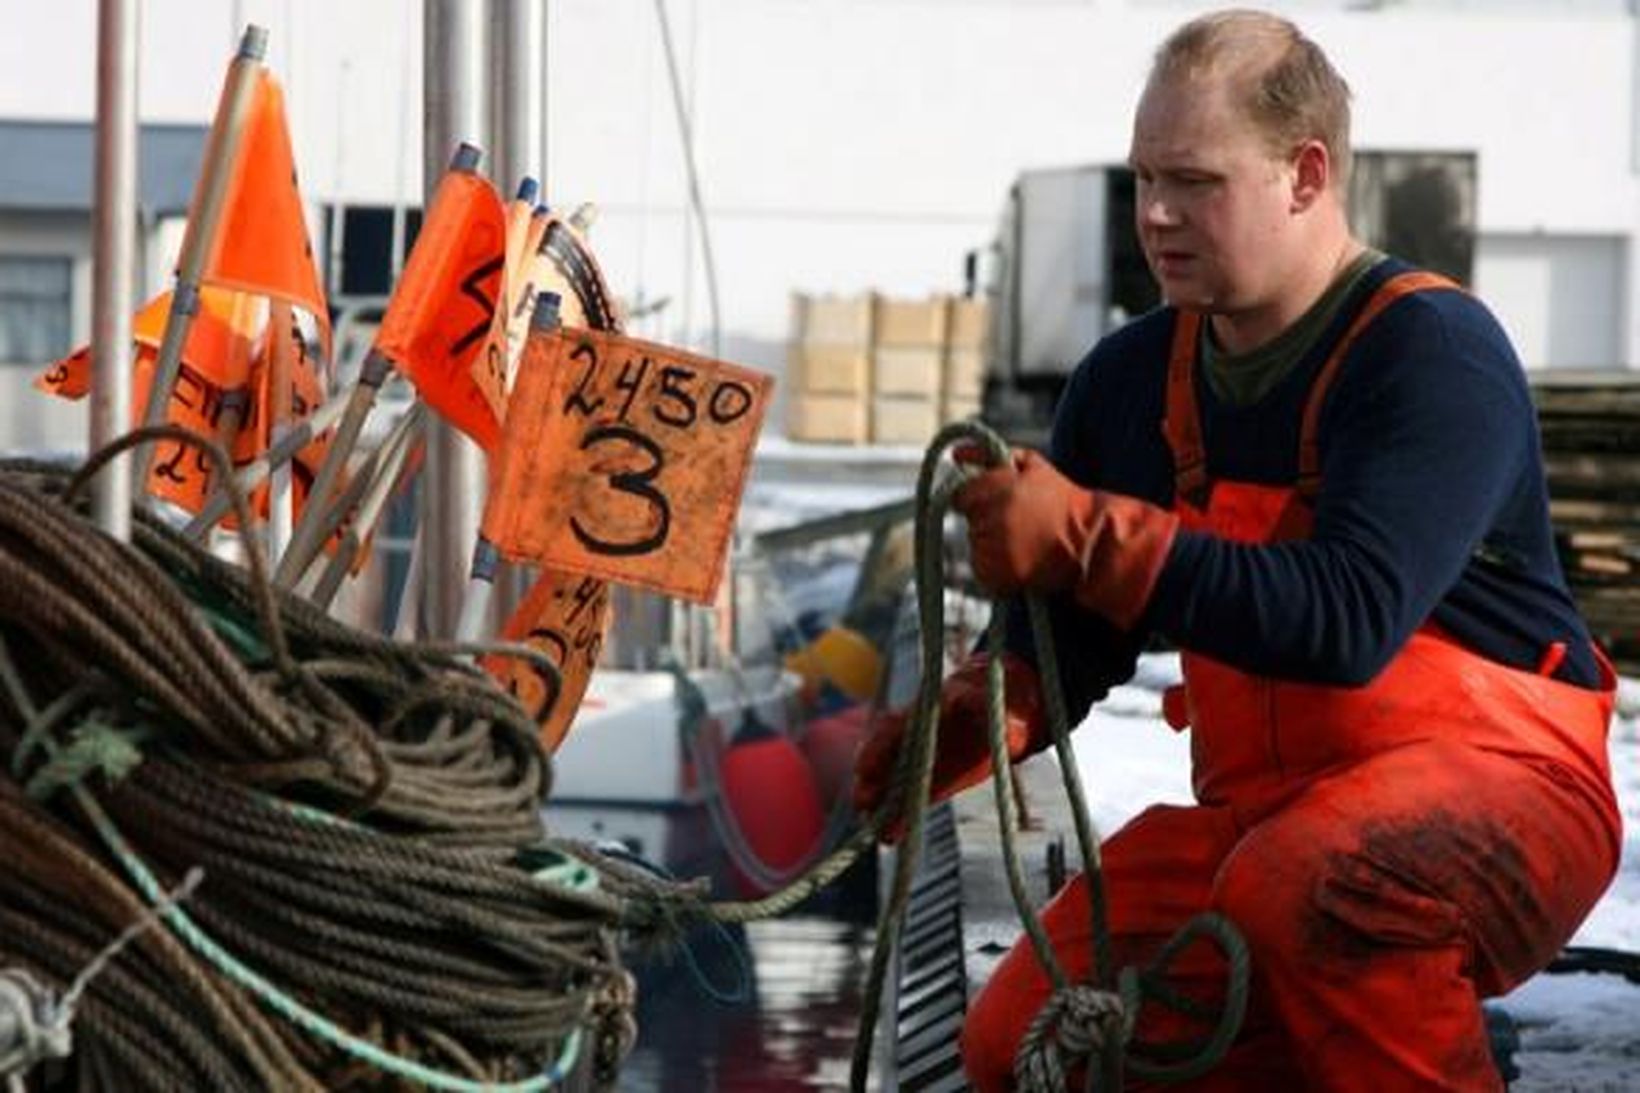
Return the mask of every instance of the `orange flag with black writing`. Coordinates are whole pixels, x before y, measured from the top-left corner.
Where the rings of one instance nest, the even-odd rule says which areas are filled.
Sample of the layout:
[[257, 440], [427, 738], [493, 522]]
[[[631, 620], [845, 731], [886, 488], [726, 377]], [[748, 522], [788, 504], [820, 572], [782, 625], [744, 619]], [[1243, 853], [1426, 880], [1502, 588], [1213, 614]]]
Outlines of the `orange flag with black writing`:
[[551, 754], [561, 744], [582, 701], [601, 651], [610, 618], [608, 584], [597, 578], [544, 569], [502, 630], [503, 641], [528, 644], [549, 658], [559, 670], [556, 695], [550, 677], [531, 662], [515, 657], [487, 655], [480, 664], [537, 719], [542, 746]]
[[[189, 327], [189, 337], [182, 345], [182, 359], [199, 375], [220, 389], [243, 387], [251, 372], [251, 362], [256, 354], [256, 335], [261, 316], [255, 300], [242, 292], [200, 288], [200, 307]], [[68, 399], [83, 399], [92, 388], [92, 347], [84, 345], [33, 378], [36, 389]], [[171, 309], [171, 292], [162, 292], [131, 317], [131, 342], [157, 352]], [[149, 398], [145, 381], [134, 384], [137, 400]], [[141, 407], [134, 407], [133, 425], [142, 425]]]
[[[236, 465], [246, 465], [269, 446], [267, 370], [264, 363], [271, 346], [261, 334], [261, 308], [256, 296], [205, 286], [182, 353], [178, 377], [167, 408], [167, 422], [216, 439], [227, 408], [236, 400], [241, 403], [242, 425], [232, 440], [231, 455]], [[213, 491], [213, 466], [199, 449], [174, 441], [158, 441], [148, 492], [197, 513]], [[143, 422], [156, 361], [173, 295], [167, 291], [146, 304], [133, 319], [133, 428]], [[83, 398], [92, 389], [89, 345], [48, 367], [33, 381], [36, 389], [72, 400]], [[324, 395], [314, 362], [294, 329], [284, 333], [297, 341], [292, 380], [293, 417], [298, 420], [318, 408]], [[298, 509], [324, 455], [329, 440], [321, 437], [299, 452], [294, 462]], [[265, 488], [252, 500], [265, 510]]]
[[[254, 298], [229, 290], [206, 287], [201, 290], [199, 309], [191, 323], [181, 358], [218, 388], [231, 389], [244, 385], [250, 372], [260, 314]], [[32, 383], [39, 390], [73, 400], [86, 396], [91, 386], [90, 345], [86, 345], [46, 368]], [[158, 351], [171, 307], [172, 293], [167, 290], [146, 303], [132, 319], [132, 341]], [[146, 387], [141, 387], [141, 397], [146, 398]], [[140, 414], [132, 424], [141, 424]]]
[[505, 409], [504, 347], [494, 344], [498, 302], [502, 297], [507, 234], [506, 215], [499, 195], [491, 183], [472, 171], [451, 170], [443, 177], [384, 317], [374, 347], [407, 374], [429, 406], [489, 452], [498, 446]]
[[[250, 410], [234, 453], [235, 463], [248, 462], [266, 451], [272, 444], [271, 388], [273, 339], [282, 335], [292, 342], [290, 381], [290, 426], [294, 427], [322, 405], [324, 394], [317, 367], [300, 332], [293, 327], [282, 332], [271, 328], [252, 374]], [[297, 452], [292, 461], [293, 481], [297, 489], [297, 512], [301, 509], [306, 487], [314, 478], [328, 450], [330, 433], [328, 431]], [[265, 508], [264, 502], [257, 498], [257, 508]]]
[[331, 332], [328, 310], [320, 276], [307, 231], [281, 89], [272, 74], [264, 70], [258, 76], [227, 182], [221, 216], [201, 273], [202, 282], [283, 299], [311, 314], [319, 324], [325, 357], [329, 357]]
[[636, 585], [709, 605], [715, 600], [744, 486], [773, 383], [766, 374], [671, 347], [611, 333], [560, 328], [530, 332], [509, 404], [504, 440], [493, 466], [482, 522], [483, 535], [506, 559]]
[[[185, 354], [167, 406], [166, 421], [212, 439], [216, 437], [231, 399], [247, 397], [247, 387], [225, 388], [204, 371], [195, 367]], [[196, 513], [203, 507], [211, 491], [212, 466], [197, 448], [175, 440], [158, 441], [146, 492]], [[78, 400], [90, 390], [89, 346], [53, 366], [34, 382], [38, 388], [64, 397]], [[133, 427], [142, 423], [159, 349], [139, 342], [134, 346], [132, 416]]]

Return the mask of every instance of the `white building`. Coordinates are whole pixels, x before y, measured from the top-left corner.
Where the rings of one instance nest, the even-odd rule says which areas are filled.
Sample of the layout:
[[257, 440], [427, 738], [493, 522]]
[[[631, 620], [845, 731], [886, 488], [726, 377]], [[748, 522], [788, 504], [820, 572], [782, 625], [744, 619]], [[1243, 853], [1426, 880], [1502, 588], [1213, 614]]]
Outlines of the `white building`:
[[[1214, 5], [1186, 0], [670, 0], [718, 273], [724, 356], [778, 369], [791, 291], [880, 289], [906, 295], [959, 287], [963, 253], [988, 242], [1009, 184], [1025, 168], [1123, 161], [1132, 109], [1153, 48], [1173, 25]], [[1356, 91], [1356, 144], [1364, 150], [1474, 152], [1478, 166], [1475, 288], [1498, 312], [1530, 367], [1640, 368], [1640, 2], [1629, 0], [1289, 0], [1265, 5], [1295, 18], [1332, 56]], [[251, 20], [271, 29], [270, 63], [287, 88], [299, 169], [323, 239], [328, 207], [416, 204], [421, 186], [421, 4], [408, 0], [144, 0], [140, 111], [145, 124], [207, 125], [241, 25]], [[636, 330], [661, 339], [704, 346], [710, 314], [654, 7], [648, 0], [549, 0], [546, 198], [556, 205], [592, 199], [603, 209], [593, 238], [616, 289], [638, 305], [666, 303]], [[0, 1], [0, 122], [90, 122], [95, 97], [95, 0]], [[89, 329], [89, 218], [81, 208], [22, 207], [4, 191], [19, 127], [0, 128], [0, 350], [9, 345], [6, 325], [50, 311], [80, 341]], [[4, 367], [0, 447], [59, 440], [72, 415], [43, 415], [24, 385], [32, 369]], [[163, 288], [179, 231], [154, 223], [142, 262], [147, 291]], [[90, 159], [60, 169], [84, 172], [78, 193], [90, 192]], [[327, 250], [335, 276], [339, 238]]]

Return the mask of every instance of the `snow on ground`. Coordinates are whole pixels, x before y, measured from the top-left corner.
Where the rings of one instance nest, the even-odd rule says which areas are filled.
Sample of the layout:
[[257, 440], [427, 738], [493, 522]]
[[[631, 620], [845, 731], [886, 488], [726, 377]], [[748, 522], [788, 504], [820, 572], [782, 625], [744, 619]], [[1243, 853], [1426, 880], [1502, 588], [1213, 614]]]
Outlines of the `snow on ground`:
[[[1523, 1076], [1511, 1086], [1512, 1093], [1623, 1093], [1640, 1090], [1640, 988], [1610, 975], [1540, 975], [1500, 1001], [1521, 1026], [1522, 1048], [1516, 1059]], [[1172, 731], [1161, 718], [1160, 690], [1179, 679], [1178, 659], [1171, 654], [1144, 657], [1133, 683], [1115, 689], [1106, 701], [1096, 706], [1073, 739], [1093, 814], [1101, 831], [1108, 834], [1151, 803], [1189, 803], [1189, 735]], [[1610, 743], [1614, 777], [1626, 824], [1624, 855], [1617, 878], [1572, 943], [1640, 952], [1640, 681], [1623, 680]]]

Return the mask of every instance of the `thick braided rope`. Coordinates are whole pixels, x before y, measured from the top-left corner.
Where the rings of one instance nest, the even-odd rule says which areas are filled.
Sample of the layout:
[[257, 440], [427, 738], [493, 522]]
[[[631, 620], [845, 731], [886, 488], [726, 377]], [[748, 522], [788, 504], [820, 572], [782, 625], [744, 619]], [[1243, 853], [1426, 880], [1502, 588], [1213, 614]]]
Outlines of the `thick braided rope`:
[[1020, 1093], [1059, 1093], [1067, 1088], [1071, 1067], [1092, 1058], [1102, 1058], [1109, 1053], [1120, 1053], [1126, 1038], [1127, 1010], [1121, 996], [1089, 986], [1074, 986], [1056, 990], [1031, 1022], [1016, 1055], [1014, 1067], [1015, 1082]]
[[[548, 778], [529, 718], [460, 657], [465, 650], [398, 649], [353, 639], [367, 667], [322, 678], [304, 662], [338, 657], [326, 640], [341, 634], [265, 586], [265, 573], [232, 584], [234, 571], [179, 548], [166, 528], [139, 521], [135, 551], [94, 533], [54, 474], [24, 468], [0, 483], [0, 557], [35, 585], [4, 598], [3, 631], [30, 644], [26, 675], [12, 668], [0, 697], [0, 740], [16, 774], [77, 807], [139, 890], [152, 898], [160, 883], [143, 858], [171, 874], [207, 858], [218, 877], [242, 876], [197, 904], [199, 920], [286, 981], [355, 995], [346, 1010], [379, 1031], [353, 1037], [301, 1007], [218, 945], [179, 912], [164, 917], [225, 981], [260, 997], [283, 1018], [385, 1071], [441, 1088], [544, 1088], [563, 1074], [585, 1027], [602, 1085], [609, 1085], [632, 1040], [632, 987], [612, 943], [621, 899], [535, 882], [506, 859], [527, 842], [546, 846], [537, 811]], [[216, 1054], [152, 992], [132, 994], [124, 956], [94, 983], [80, 1014], [91, 1027], [85, 1066], [110, 1069], [142, 1088], [312, 1088], [314, 1075], [340, 1072], [300, 1037], [288, 1041], [295, 1066], [279, 1068], [291, 1026], [234, 1058]], [[61, 982], [81, 954], [95, 952], [103, 927], [88, 924], [72, 943], [39, 933], [37, 951], [8, 954], [34, 966], [54, 951], [51, 978]], [[117, 771], [65, 734], [102, 724], [100, 741], [138, 743], [136, 768]], [[409, 926], [375, 932], [330, 924], [314, 907], [367, 915], [384, 906], [410, 918]], [[412, 1042], [455, 1061], [469, 1076], [442, 1073], [390, 1052]], [[519, 1059], [535, 1077], [520, 1081], [466, 1049], [469, 1043]], [[166, 958], [195, 969], [200, 961], [170, 940]], [[245, 927], [255, 920], [289, 941], [270, 945]], [[88, 788], [103, 774], [124, 779], [95, 799]], [[32, 928], [39, 911], [20, 907], [14, 936]], [[557, 1039], [565, 1046], [556, 1068], [542, 1050]], [[372, 1022], [378, 1006], [410, 1025]], [[272, 898], [254, 899], [244, 885], [265, 882]], [[391, 939], [449, 939], [434, 949]], [[235, 1010], [248, 1014], [241, 992], [229, 988]], [[245, 1026], [259, 1040], [268, 1027], [258, 1019]], [[144, 840], [141, 857], [119, 827]], [[32, 694], [60, 695], [41, 709]], [[349, 812], [369, 821], [370, 828], [345, 822]], [[260, 1053], [254, 1078], [242, 1066]], [[143, 552], [158, 543], [163, 561]]]
[[[1002, 663], [1005, 605], [996, 603], [987, 629], [989, 742], [1005, 870], [1018, 915], [1040, 964], [1053, 985], [1045, 1017], [1033, 1022], [1034, 1035], [1023, 1039], [1015, 1064], [1031, 1075], [1058, 1076], [1057, 1084], [1038, 1088], [1062, 1090], [1069, 1067], [1086, 1062], [1087, 1083], [1121, 1089], [1124, 1064], [1140, 1077], [1167, 1082], [1188, 1080], [1209, 1071], [1224, 1056], [1240, 1027], [1246, 1004], [1248, 969], [1246, 946], [1229, 922], [1216, 915], [1198, 916], [1176, 934], [1145, 973], [1115, 967], [1108, 922], [1099, 847], [1069, 739], [1070, 728], [1049, 619], [1040, 597], [1026, 599], [1052, 738], [1071, 808], [1089, 896], [1090, 926], [1097, 981], [1092, 985], [1073, 984], [1065, 973], [1028, 898], [1014, 837], [1018, 824], [1006, 746]], [[946, 425], [930, 444], [918, 478], [916, 532], [917, 589], [922, 647], [922, 680], [894, 790], [881, 816], [905, 815], [906, 827], [889, 899], [883, 907], [851, 1073], [851, 1089], [864, 1091], [889, 953], [896, 944], [921, 844], [921, 832], [928, 805], [938, 727], [939, 690], [943, 671], [944, 586], [940, 528], [957, 482], [935, 485], [939, 461], [947, 449], [963, 444], [978, 444], [992, 466], [1006, 465], [1010, 455], [1003, 440], [979, 421]], [[1145, 992], [1165, 998], [1165, 991], [1153, 989], [1179, 951], [1200, 937], [1211, 937], [1225, 952], [1231, 964], [1226, 1001], [1214, 1032], [1200, 1045], [1166, 1045], [1156, 1051], [1169, 1061], [1155, 1061], [1127, 1048]]]

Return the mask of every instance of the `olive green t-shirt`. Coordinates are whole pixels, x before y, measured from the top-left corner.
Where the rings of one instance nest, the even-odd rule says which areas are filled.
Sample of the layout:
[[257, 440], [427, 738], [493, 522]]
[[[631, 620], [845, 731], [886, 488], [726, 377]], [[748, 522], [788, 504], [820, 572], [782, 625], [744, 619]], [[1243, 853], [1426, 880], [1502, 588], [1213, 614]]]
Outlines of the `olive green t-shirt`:
[[1247, 406], [1258, 402], [1302, 360], [1334, 319], [1345, 300], [1364, 275], [1386, 255], [1368, 247], [1344, 268], [1321, 296], [1299, 319], [1269, 342], [1242, 354], [1227, 354], [1214, 343], [1210, 323], [1202, 323], [1200, 359], [1211, 390], [1220, 401], [1239, 406]]

